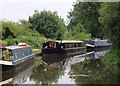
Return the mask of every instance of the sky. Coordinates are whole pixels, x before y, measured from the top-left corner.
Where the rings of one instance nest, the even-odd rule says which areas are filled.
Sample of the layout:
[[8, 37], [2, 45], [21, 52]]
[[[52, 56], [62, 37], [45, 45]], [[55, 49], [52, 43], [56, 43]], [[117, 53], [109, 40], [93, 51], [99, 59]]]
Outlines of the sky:
[[72, 5], [74, 4], [73, 2], [77, 1], [75, 0], [0, 0], [0, 20], [7, 20], [17, 22], [21, 19], [25, 19], [27, 20], [30, 15], [31, 17], [34, 13], [34, 10], [38, 10], [39, 12], [44, 10], [57, 11], [59, 16], [60, 16], [65, 19], [63, 20], [66, 21], [68, 13], [73, 7]]
[[[30, 17], [28, 16], [32, 16], [34, 14], [34, 10], [38, 10], [39, 12], [44, 10], [57, 11], [59, 16], [60, 16], [65, 20], [63, 21], [68, 22], [66, 21], [67, 17], [69, 11], [70, 13], [70, 9], [73, 9], [73, 6], [71, 6], [75, 3], [72, 3], [77, 1], [75, 0], [0, 0], [0, 20], [7, 20], [17, 22], [21, 19], [26, 19], [26, 20]], [[99, 0], [102, 1], [120, 1], [120, 0]], [[90, 0], [91, 1], [97, 1], [95, 0]], [[78, 1], [82, 1], [84, 0], [80, 0]], [[87, 1], [89, 1], [87, 0], [85, 0]]]

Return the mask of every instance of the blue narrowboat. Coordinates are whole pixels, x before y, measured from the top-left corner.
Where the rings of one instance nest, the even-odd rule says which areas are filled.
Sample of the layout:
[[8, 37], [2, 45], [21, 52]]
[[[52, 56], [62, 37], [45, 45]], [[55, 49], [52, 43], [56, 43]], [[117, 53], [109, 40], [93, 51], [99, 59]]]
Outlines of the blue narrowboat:
[[0, 50], [0, 65], [2, 65], [2, 70], [4, 70], [5, 68], [5, 70], [9, 69], [8, 66], [11, 67], [17, 67], [26, 63], [33, 59], [34, 55], [32, 51], [32, 49], [30, 45], [26, 45], [26, 43], [19, 43], [19, 44], [15, 46], [11, 46], [1, 47]]
[[103, 48], [107, 48], [111, 47], [111, 43], [110, 42], [109, 44], [107, 39], [102, 40], [104, 39], [98, 38], [94, 38], [94, 39], [87, 41], [85, 46], [86, 46], [87, 49], [94, 49]]

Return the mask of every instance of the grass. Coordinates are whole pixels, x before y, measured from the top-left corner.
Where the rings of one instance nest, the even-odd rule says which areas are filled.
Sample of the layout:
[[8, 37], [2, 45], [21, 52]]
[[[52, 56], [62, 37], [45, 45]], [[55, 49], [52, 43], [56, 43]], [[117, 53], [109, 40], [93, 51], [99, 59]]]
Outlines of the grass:
[[106, 57], [101, 60], [105, 63], [106, 67], [106, 71], [107, 69], [114, 74], [119, 74], [120, 75], [119, 65], [120, 63], [119, 51], [120, 52], [119, 50], [117, 50], [114, 49], [105, 56], [103, 57]]
[[34, 53], [42, 52], [41, 51], [41, 49], [32, 49]]

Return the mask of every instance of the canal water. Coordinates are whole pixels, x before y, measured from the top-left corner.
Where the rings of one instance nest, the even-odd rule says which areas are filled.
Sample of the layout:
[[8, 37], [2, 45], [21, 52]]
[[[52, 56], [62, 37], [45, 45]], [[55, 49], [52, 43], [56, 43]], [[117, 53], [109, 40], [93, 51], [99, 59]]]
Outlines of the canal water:
[[[100, 51], [93, 51], [85, 53], [85, 54], [68, 57], [67, 57], [63, 55], [44, 55], [43, 57], [37, 56], [39, 57], [35, 57], [34, 63], [29, 67], [23, 71], [13, 76], [12, 74], [11, 77], [7, 78], [3, 81], [0, 82], [0, 85], [7, 84], [15, 84], [13, 85], [22, 84], [40, 84], [44, 85], [51, 84], [73, 84], [77, 85], [88, 84], [118, 84], [119, 82], [117, 76], [113, 76], [112, 74], [109, 74], [109, 72], [105, 73], [102, 71], [104, 68], [104, 63], [102, 63], [101, 58], [109, 52], [109, 50], [104, 50]], [[42, 57], [42, 61], [41, 59]]]

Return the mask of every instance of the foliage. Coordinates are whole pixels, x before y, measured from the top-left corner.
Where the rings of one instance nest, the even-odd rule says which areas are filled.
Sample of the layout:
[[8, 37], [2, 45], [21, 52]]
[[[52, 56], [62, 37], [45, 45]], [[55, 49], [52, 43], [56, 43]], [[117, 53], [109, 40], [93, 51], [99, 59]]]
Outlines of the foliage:
[[[2, 33], [5, 33], [5, 35], [3, 35], [3, 37], [1, 38], [3, 38], [6, 43], [7, 41], [7, 45], [13, 45], [15, 42], [16, 41], [20, 43], [20, 42], [24, 42], [30, 45], [34, 48], [41, 48], [42, 42], [44, 42], [45, 37], [39, 34], [37, 31], [25, 28], [22, 27], [18, 24], [7, 21], [2, 21]], [[10, 35], [8, 31], [8, 35], [7, 33], [8, 36], [4, 36], [6, 35], [5, 28], [7, 27], [11, 33]], [[12, 33], [15, 37], [15, 38], [12, 36], [11, 35]]]
[[112, 43], [112, 51], [107, 55], [105, 60], [103, 60], [107, 63], [105, 64], [108, 64], [108, 68], [113, 70], [117, 70], [118, 71], [118, 75], [120, 76], [120, 72], [119, 68], [120, 62], [120, 15], [119, 17], [120, 13], [120, 2], [115, 2], [113, 3], [102, 3], [101, 6], [100, 11], [99, 9], [100, 15], [100, 23], [101, 23], [103, 27], [104, 33], [107, 37], [109, 37]]
[[88, 32], [90, 32], [92, 37], [96, 37], [100, 36], [100, 24], [98, 20], [99, 16], [99, 14], [98, 10], [100, 6], [100, 3], [94, 2], [81, 2], [77, 1], [74, 5], [74, 9], [70, 12], [69, 11], [69, 15], [68, 17], [70, 21], [68, 25], [68, 29], [71, 30], [76, 29], [73, 27], [76, 27], [82, 31], [90, 33]]
[[39, 49], [33, 49], [31, 50], [35, 53], [38, 53], [42, 51]]
[[103, 27], [104, 33], [105, 35], [111, 39], [112, 45], [113, 47], [118, 49], [119, 51], [120, 47], [120, 15], [119, 17], [120, 13], [120, 2], [116, 2], [112, 3], [102, 3], [101, 6], [100, 11], [99, 9], [100, 15], [100, 21]]
[[120, 64], [120, 55], [119, 57], [120, 50], [113, 49], [115, 50], [110, 50], [112, 51], [108, 53], [105, 57], [105, 58], [102, 59], [105, 63], [107, 65], [106, 69], [109, 69], [109, 71], [115, 74], [118, 74], [120, 76], [119, 66]]
[[90, 39], [91, 38], [91, 34], [86, 33], [82, 32], [81, 33], [79, 32], [80, 33], [76, 32], [76, 30], [72, 31], [70, 31], [67, 33], [65, 38], [63, 39], [70, 40], [78, 40], [85, 41], [86, 39]]
[[[34, 60], [34, 66], [35, 70], [34, 68], [35, 72], [37, 68], [41, 65], [42, 65], [43, 61], [42, 63], [42, 57], [41, 56], [37, 56]], [[34, 52], [34, 51], [33, 50], [33, 52]]]
[[1, 40], [0, 41], [0, 47], [5, 47], [7, 44], [5, 41]]
[[27, 29], [31, 28], [29, 29], [34, 29], [31, 23], [24, 19], [20, 20], [19, 20], [21, 24], [19, 25], [25, 28], [29, 28]]
[[66, 26], [64, 23], [63, 19], [62, 18], [58, 16], [57, 12], [45, 11], [45, 10], [41, 12], [35, 11], [35, 13], [33, 14], [34, 15], [29, 17], [29, 21], [39, 33], [43, 34], [44, 36], [48, 38], [52, 38], [56, 39], [56, 37], [59, 33], [60, 35], [61, 33], [62, 37], [64, 36], [66, 31], [67, 31]]

